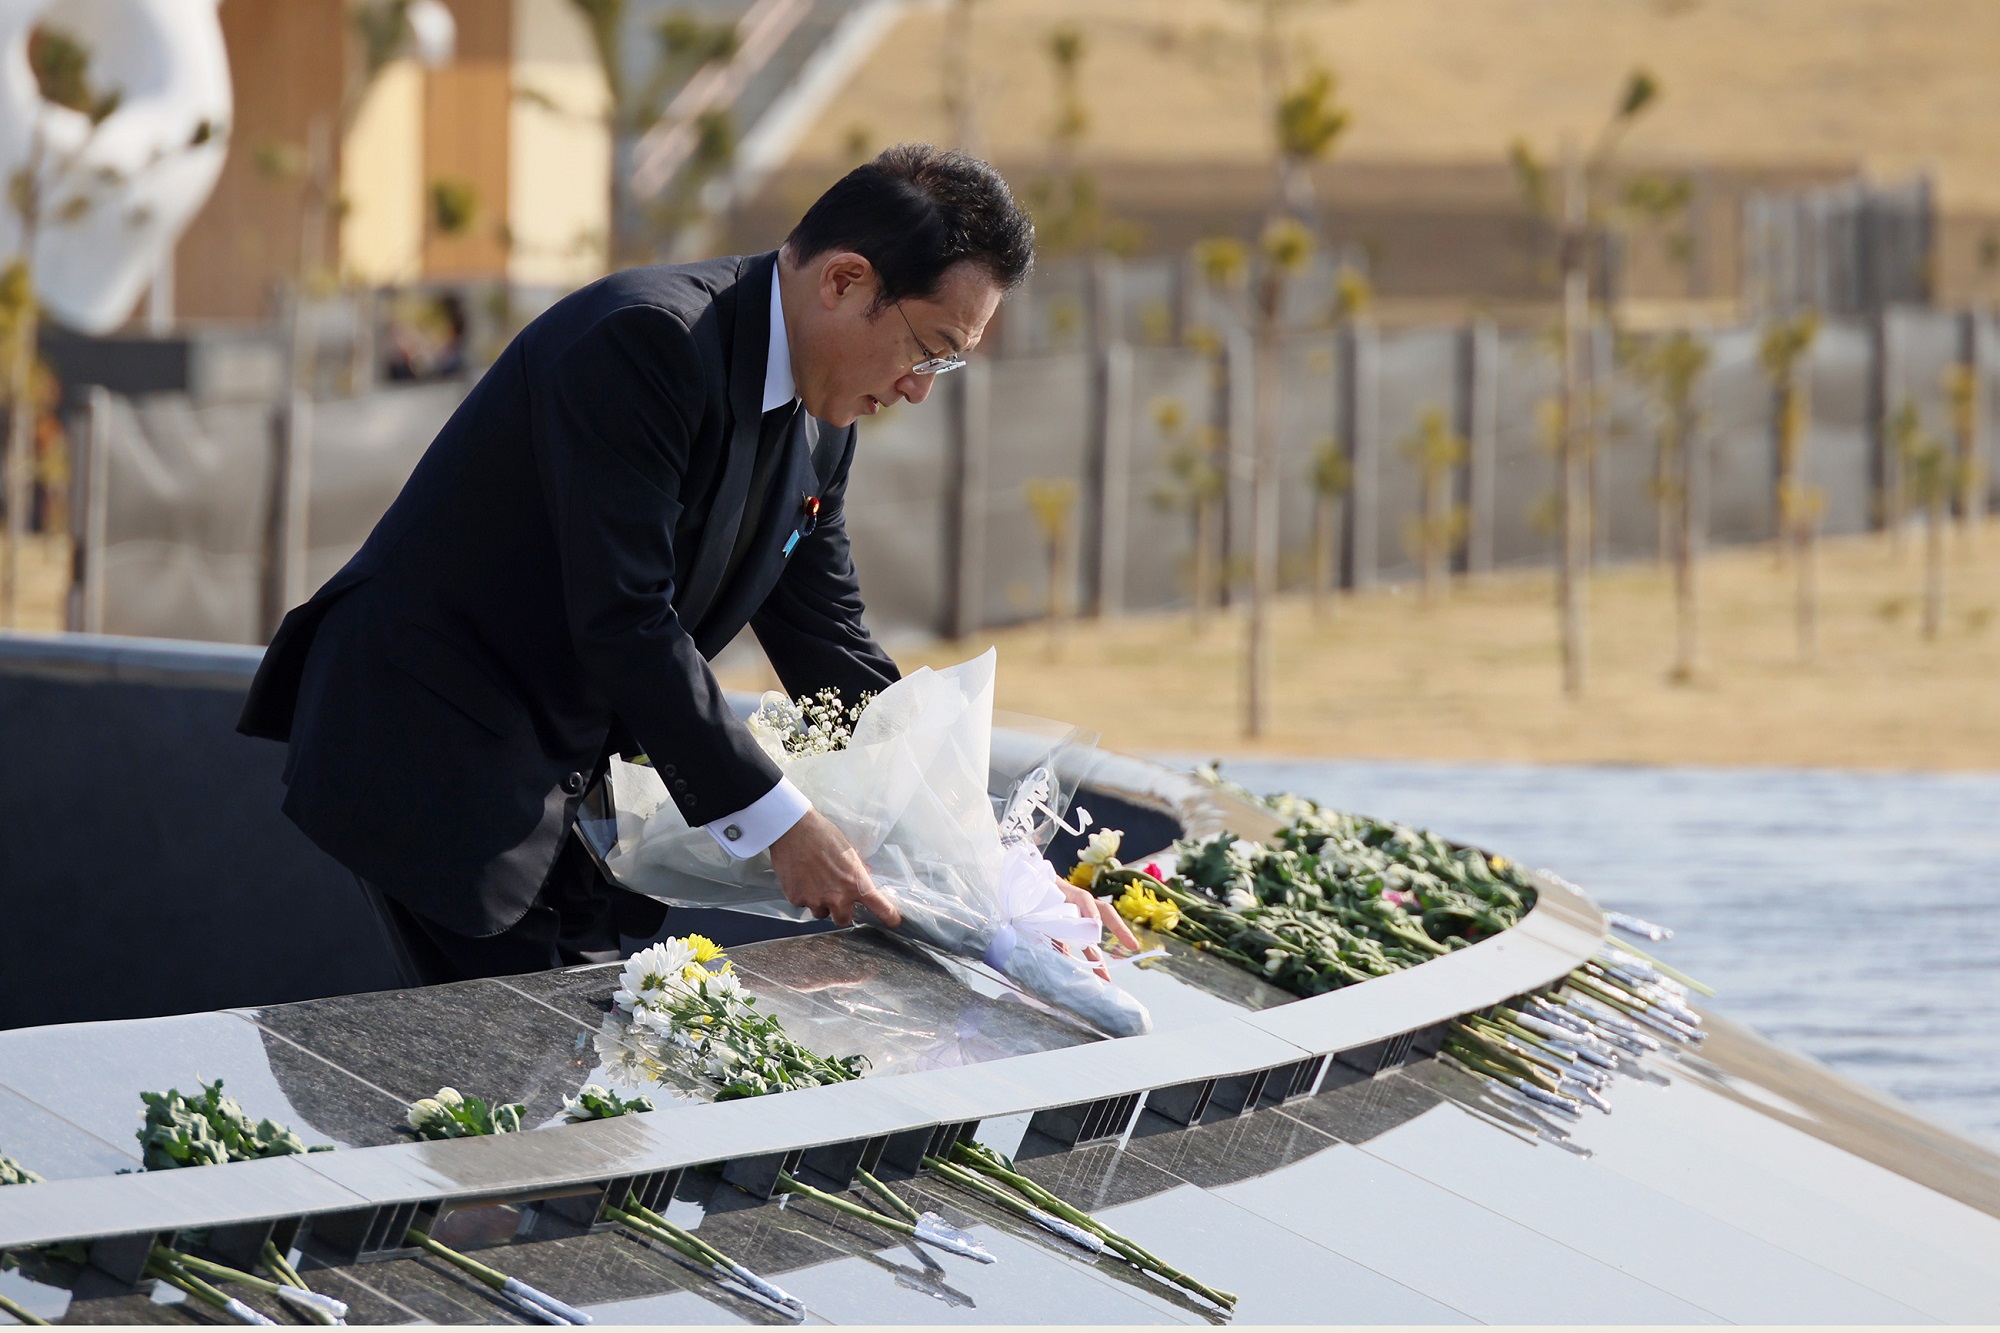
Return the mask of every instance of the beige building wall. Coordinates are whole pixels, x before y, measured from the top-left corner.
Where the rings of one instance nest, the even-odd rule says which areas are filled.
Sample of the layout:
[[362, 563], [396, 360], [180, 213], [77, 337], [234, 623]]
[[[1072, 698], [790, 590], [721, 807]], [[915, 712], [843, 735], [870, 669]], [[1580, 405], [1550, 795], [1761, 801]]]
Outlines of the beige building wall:
[[340, 230], [340, 268], [346, 278], [375, 286], [408, 283], [421, 276], [424, 233], [424, 172], [423, 149], [424, 71], [412, 61], [398, 60], [382, 70], [363, 101], [341, 150], [343, 196], [347, 206]]
[[591, 35], [571, 0], [514, 0], [514, 89], [507, 120], [509, 165], [507, 211], [511, 249], [508, 267], [510, 279], [523, 285], [573, 287], [604, 273], [609, 231], [612, 145], [608, 122], [610, 95]]

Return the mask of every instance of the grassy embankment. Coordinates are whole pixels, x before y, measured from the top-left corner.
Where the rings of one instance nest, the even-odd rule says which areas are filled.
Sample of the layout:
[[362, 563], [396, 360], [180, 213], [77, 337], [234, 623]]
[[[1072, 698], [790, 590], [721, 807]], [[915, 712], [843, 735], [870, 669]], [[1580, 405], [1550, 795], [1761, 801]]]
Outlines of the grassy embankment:
[[905, 665], [954, 663], [995, 642], [1000, 648], [999, 706], [1091, 726], [1118, 748], [1173, 752], [1535, 761], [1833, 766], [1910, 769], [2000, 769], [2000, 532], [1992, 532], [1982, 553], [1952, 552], [1943, 633], [1932, 643], [1919, 637], [1920, 538], [1897, 561], [1881, 536], [1828, 542], [1823, 549], [1820, 654], [1815, 665], [1797, 661], [1792, 613], [1793, 579], [1766, 548], [1719, 553], [1704, 565], [1704, 668], [1688, 686], [1667, 681], [1673, 635], [1667, 571], [1645, 565], [1604, 571], [1593, 586], [1590, 689], [1581, 702], [1560, 695], [1551, 576], [1546, 570], [1512, 573], [1457, 587], [1443, 603], [1425, 610], [1410, 587], [1342, 599], [1332, 620], [1316, 624], [1302, 601], [1288, 601], [1277, 618], [1274, 727], [1261, 743], [1240, 738], [1240, 627], [1233, 617], [1217, 617], [1204, 639], [1192, 640], [1185, 613], [1078, 624], [1052, 653], [1047, 627], [1031, 626], [902, 655]]

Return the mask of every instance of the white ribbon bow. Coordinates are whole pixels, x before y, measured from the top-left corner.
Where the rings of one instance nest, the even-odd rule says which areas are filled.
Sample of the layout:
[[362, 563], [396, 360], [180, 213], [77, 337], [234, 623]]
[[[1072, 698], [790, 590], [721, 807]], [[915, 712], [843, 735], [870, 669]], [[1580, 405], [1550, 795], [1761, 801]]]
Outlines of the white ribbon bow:
[[1003, 970], [1023, 935], [1038, 936], [1051, 942], [1064, 942], [1080, 947], [1098, 944], [1102, 937], [1102, 924], [1096, 917], [1085, 919], [1064, 894], [1063, 881], [1049, 862], [1031, 847], [1009, 842], [1005, 849], [999, 884], [999, 922], [985, 952], [985, 961], [997, 970]]

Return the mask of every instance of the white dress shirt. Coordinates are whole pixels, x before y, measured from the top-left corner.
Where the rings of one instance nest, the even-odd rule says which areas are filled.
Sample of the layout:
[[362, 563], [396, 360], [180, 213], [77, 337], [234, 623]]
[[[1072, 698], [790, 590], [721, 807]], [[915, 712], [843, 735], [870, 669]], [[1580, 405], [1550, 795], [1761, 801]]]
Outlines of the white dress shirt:
[[[812, 807], [806, 795], [788, 778], [781, 778], [778, 784], [750, 806], [704, 825], [721, 847], [733, 857], [745, 860], [763, 851], [795, 825]], [[772, 284], [769, 345], [761, 411], [768, 412], [794, 402], [797, 397], [777, 275], [774, 271]]]

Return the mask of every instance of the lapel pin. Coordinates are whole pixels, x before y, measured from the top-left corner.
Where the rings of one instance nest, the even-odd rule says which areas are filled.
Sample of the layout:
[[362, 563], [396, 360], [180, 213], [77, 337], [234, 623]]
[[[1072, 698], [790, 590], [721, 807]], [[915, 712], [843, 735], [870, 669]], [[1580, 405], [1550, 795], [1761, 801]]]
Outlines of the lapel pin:
[[807, 496], [802, 503], [803, 517], [801, 523], [788, 538], [782, 553], [787, 558], [802, 538], [809, 535], [815, 530], [820, 506], [820, 499], [816, 496]]

